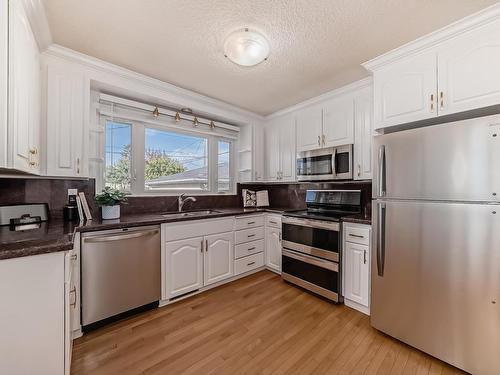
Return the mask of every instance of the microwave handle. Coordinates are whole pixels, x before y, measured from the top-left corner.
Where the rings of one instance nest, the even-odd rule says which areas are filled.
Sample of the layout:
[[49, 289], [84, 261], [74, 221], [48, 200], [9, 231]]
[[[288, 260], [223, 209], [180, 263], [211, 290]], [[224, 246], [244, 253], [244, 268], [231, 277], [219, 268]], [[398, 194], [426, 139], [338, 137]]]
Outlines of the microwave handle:
[[333, 149], [332, 160], [332, 165], [333, 175], [335, 176], [337, 175], [336, 168], [336, 159], [337, 149], [335, 148]]

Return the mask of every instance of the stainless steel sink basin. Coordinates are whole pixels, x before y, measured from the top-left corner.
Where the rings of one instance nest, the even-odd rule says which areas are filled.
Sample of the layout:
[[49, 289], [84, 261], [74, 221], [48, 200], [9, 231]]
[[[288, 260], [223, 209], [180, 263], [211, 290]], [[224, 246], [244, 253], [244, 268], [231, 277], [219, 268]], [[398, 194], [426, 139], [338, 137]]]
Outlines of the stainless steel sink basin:
[[164, 217], [171, 218], [175, 218], [199, 216], [204, 216], [212, 214], [220, 213], [220, 211], [214, 210], [208, 209], [210, 210], [198, 210], [194, 211], [176, 212], [168, 212], [164, 214], [161, 215]]

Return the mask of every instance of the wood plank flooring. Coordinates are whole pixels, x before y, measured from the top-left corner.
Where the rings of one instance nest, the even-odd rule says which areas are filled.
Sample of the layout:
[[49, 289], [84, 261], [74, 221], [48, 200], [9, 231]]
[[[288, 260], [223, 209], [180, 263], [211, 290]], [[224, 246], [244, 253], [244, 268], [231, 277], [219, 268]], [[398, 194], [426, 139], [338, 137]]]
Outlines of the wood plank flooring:
[[110, 325], [76, 340], [73, 353], [72, 374], [250, 374], [455, 374], [463, 374], [458, 370], [371, 328], [368, 317], [343, 305], [335, 305], [303, 290], [283, 282], [279, 276], [267, 271], [263, 271], [171, 305]]

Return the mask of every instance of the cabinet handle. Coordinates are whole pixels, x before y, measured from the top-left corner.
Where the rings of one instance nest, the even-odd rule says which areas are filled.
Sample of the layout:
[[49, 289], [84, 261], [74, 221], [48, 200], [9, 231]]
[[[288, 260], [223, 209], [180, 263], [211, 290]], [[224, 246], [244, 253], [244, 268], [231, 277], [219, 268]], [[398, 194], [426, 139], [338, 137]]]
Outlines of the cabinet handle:
[[75, 261], [77, 258], [77, 254], [74, 254], [70, 256], [70, 260]]
[[365, 249], [364, 251], [364, 264], [368, 263], [367, 262], [367, 253]]
[[276, 224], [277, 226], [278, 223], [274, 221], [269, 221], [269, 223], [274, 224]]
[[256, 247], [252, 247], [247, 249], [249, 251], [251, 251], [256, 249]]
[[255, 264], [255, 261], [248, 263], [247, 266], [250, 266]]
[[77, 164], [77, 174], [80, 174], [80, 158], [77, 158], [76, 162]]
[[73, 288], [70, 292], [70, 294], [74, 293], [74, 302], [70, 303], [70, 306], [74, 308], [76, 307], [77, 297], [76, 286], [73, 286]]
[[434, 94], [431, 94], [430, 97], [430, 111], [433, 112], [434, 112]]
[[359, 238], [363, 238], [365, 237], [361, 235], [351, 234], [350, 232], [349, 236]]
[[208, 240], [205, 240], [205, 251], [208, 252]]
[[326, 142], [325, 140], [325, 136], [323, 133], [322, 138], [322, 143], [324, 147]]
[[357, 176], [359, 177], [361, 174], [361, 167], [359, 163], [357, 166]]
[[201, 246], [200, 244], [201, 253], [203, 253], [204, 249], [204, 242], [205, 241], [201, 240]]
[[318, 146], [321, 146], [321, 138], [318, 134]]
[[255, 221], [251, 221], [253, 222], [247, 222], [247, 225], [250, 225], [255, 224]]
[[246, 236], [249, 238], [256, 236], [254, 235], [256, 234], [251, 234]]
[[443, 109], [444, 107], [444, 93], [442, 90], [440, 93], [440, 109]]

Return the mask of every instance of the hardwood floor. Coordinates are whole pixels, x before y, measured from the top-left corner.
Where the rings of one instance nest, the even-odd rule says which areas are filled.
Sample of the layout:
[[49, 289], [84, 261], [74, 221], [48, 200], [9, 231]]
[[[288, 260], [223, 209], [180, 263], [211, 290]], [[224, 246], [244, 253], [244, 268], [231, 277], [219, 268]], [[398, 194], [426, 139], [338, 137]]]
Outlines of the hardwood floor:
[[73, 354], [72, 374], [305, 374], [463, 374], [459, 370], [387, 336], [370, 327], [368, 317], [343, 305], [336, 305], [283, 282], [279, 276], [267, 271], [258, 273], [185, 300], [111, 325], [86, 335], [75, 342]]

